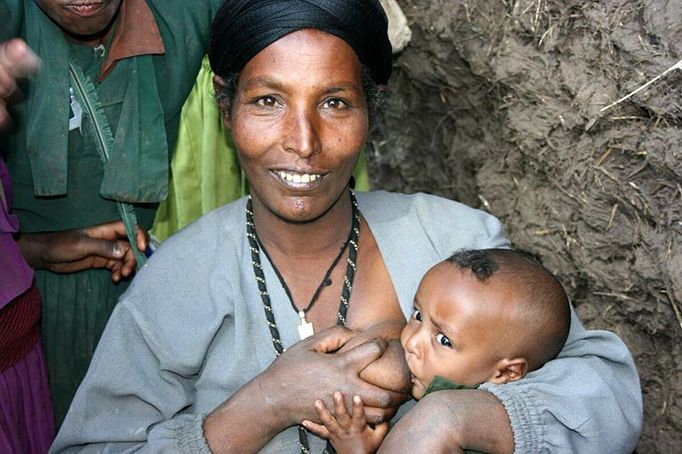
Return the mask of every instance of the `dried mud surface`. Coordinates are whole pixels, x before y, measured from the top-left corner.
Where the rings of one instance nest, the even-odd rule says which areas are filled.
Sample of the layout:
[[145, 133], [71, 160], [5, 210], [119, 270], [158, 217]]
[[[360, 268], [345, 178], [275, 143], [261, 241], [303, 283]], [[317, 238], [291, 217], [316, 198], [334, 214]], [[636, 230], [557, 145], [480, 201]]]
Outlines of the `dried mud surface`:
[[565, 284], [583, 321], [589, 328], [613, 330], [624, 340], [634, 355], [641, 378], [645, 409], [644, 429], [637, 452], [674, 453], [682, 446], [682, 159], [682, 70], [670, 71], [643, 91], [605, 111], [600, 111], [682, 60], [682, 4], [676, 0], [515, 0], [399, 0], [414, 33], [410, 46], [397, 57], [384, 113], [376, 129], [368, 155], [374, 187], [411, 192], [422, 191], [446, 196], [486, 209], [501, 218], [514, 245], [538, 256]]

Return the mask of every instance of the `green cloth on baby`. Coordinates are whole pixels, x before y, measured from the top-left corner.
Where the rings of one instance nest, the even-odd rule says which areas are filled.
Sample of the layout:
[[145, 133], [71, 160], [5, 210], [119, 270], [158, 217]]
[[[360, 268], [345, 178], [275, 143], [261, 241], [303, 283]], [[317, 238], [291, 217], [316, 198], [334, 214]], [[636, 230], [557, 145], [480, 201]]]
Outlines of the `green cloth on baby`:
[[447, 390], [470, 389], [477, 389], [479, 385], [470, 385], [460, 384], [447, 379], [440, 376], [436, 375], [430, 384], [425, 392], [425, 395], [436, 391]]

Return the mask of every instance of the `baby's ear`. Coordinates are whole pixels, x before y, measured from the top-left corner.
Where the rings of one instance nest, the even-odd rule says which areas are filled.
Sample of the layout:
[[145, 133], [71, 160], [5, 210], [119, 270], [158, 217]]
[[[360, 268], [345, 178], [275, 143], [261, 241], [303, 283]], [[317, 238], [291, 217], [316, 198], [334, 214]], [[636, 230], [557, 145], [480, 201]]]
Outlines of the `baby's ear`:
[[496, 364], [494, 374], [486, 381], [496, 384], [502, 384], [519, 380], [525, 376], [528, 370], [528, 363], [526, 359], [522, 357], [518, 357], [514, 358], [506, 358], [501, 360]]

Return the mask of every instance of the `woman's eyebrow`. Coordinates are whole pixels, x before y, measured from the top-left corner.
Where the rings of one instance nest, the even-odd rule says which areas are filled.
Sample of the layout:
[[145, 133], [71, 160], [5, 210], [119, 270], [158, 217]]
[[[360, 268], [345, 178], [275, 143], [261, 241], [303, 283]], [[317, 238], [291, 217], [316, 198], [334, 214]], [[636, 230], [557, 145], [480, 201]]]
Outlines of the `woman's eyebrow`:
[[243, 88], [246, 90], [253, 89], [261, 87], [265, 87], [277, 90], [281, 90], [285, 88], [285, 85], [279, 81], [270, 77], [264, 76], [257, 76], [246, 80]]
[[352, 91], [360, 93], [362, 90], [356, 84], [348, 82], [349, 83], [345, 83], [335, 84], [327, 89], [322, 93], [327, 94], [332, 94], [345, 91]]

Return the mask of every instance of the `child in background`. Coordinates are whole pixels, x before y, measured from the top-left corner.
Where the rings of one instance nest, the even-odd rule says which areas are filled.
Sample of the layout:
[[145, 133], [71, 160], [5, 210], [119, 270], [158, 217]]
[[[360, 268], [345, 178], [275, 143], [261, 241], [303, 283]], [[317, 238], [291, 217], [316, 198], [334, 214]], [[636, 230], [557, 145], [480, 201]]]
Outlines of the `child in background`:
[[[538, 369], [558, 354], [565, 343], [570, 325], [570, 311], [567, 295], [558, 280], [538, 262], [523, 253], [502, 249], [460, 251], [430, 269], [423, 278], [414, 299], [414, 313], [401, 333], [401, 342], [412, 378], [412, 396], [418, 400], [430, 392], [446, 389], [473, 388], [484, 382], [502, 384], [522, 379], [527, 373]], [[356, 395], [353, 399], [352, 412], [348, 413], [341, 392], [333, 396], [334, 406], [333, 413], [319, 400], [314, 404], [323, 425], [307, 421], [302, 424], [309, 430], [329, 439], [339, 454], [375, 452], [388, 431], [388, 422], [371, 427], [366, 422], [362, 401]]]

